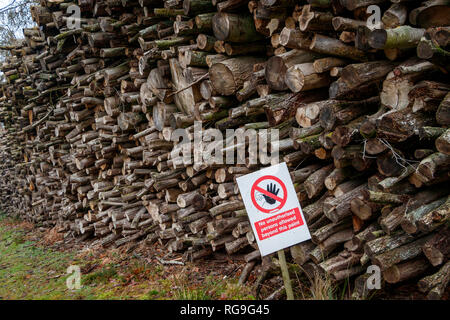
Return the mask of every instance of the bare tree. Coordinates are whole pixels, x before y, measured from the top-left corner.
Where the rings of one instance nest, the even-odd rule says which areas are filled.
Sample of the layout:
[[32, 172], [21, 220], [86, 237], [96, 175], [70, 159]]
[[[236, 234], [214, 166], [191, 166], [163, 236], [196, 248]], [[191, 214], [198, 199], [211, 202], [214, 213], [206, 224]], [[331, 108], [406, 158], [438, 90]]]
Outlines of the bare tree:
[[[30, 11], [31, 6], [37, 3], [35, 0], [10, 0], [11, 2], [7, 5], [1, 8], [0, 9], [0, 46], [7, 46], [14, 45], [18, 40], [22, 38], [22, 28], [31, 27], [33, 24]], [[0, 58], [2, 61], [9, 51], [2, 50], [0, 52]]]
[[[10, 3], [0, 9], [0, 49], [5, 49], [16, 44], [18, 42], [23, 38], [22, 28], [24, 28], [33, 26], [30, 7], [38, 2], [35, 0], [10, 0]], [[0, 64], [4, 61], [5, 57], [10, 54], [10, 50], [0, 50]], [[4, 77], [3, 73], [0, 73], [0, 82], [4, 82]]]

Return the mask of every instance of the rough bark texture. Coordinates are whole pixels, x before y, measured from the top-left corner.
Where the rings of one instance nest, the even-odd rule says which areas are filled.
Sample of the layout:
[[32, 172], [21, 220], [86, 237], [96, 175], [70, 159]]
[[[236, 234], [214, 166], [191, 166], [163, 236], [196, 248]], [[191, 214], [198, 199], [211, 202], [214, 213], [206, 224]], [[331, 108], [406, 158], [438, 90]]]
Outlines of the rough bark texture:
[[[372, 0], [309, 0], [307, 4], [289, 0], [221, 1], [194, 0], [176, 1], [83, 1], [79, 28], [69, 29], [68, 2], [43, 0], [32, 7], [32, 16], [38, 27], [24, 28], [24, 40], [0, 49], [11, 51], [0, 68], [4, 75], [0, 100], [0, 190], [1, 210], [62, 234], [65, 241], [91, 240], [105, 247], [159, 246], [160, 252], [189, 262], [222, 253], [247, 262], [240, 283], [258, 270], [264, 270], [257, 285], [272, 274], [274, 262], [259, 266], [261, 256], [235, 178], [277, 162], [268, 155], [278, 149], [279, 160], [287, 163], [312, 239], [291, 248], [288, 258], [290, 271], [304, 269], [314, 283], [316, 274], [325, 274], [334, 281], [355, 280], [360, 296], [368, 295], [363, 283], [366, 266], [371, 263], [381, 266], [389, 283], [433, 275], [422, 284], [429, 298], [441, 298], [448, 282], [447, 267], [450, 163], [448, 128], [450, 124], [448, 71], [449, 59], [448, 1], [434, 0], [425, 3]], [[227, 138], [227, 146], [215, 138], [237, 128], [260, 130], [262, 145], [253, 145], [241, 132]], [[371, 30], [366, 26], [368, 5], [383, 5], [382, 28]], [[213, 160], [213, 155], [233, 151], [233, 164]], [[196, 140], [199, 127], [214, 144]], [[247, 145], [247, 152], [234, 152]], [[256, 164], [250, 156], [260, 156]]]

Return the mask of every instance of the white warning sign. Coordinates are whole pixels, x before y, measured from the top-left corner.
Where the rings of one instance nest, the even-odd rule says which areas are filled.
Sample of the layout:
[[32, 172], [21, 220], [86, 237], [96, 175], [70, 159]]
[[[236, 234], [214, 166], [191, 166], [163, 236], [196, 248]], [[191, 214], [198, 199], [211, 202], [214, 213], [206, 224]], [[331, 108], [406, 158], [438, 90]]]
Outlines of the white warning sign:
[[266, 255], [307, 240], [311, 238], [310, 234], [287, 167], [285, 163], [281, 163], [237, 178], [237, 183], [247, 212], [262, 256]]

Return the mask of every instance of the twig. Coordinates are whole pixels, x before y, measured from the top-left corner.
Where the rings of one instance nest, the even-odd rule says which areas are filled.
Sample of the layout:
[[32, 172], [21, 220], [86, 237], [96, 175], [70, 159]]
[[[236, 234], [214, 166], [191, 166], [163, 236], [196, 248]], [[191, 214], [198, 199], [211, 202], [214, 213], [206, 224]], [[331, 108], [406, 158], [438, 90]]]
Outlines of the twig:
[[165, 260], [160, 258], [156, 256], [155, 258], [159, 261], [157, 262], [159, 262], [164, 265], [184, 265], [182, 266], [186, 265], [182, 262], [173, 260]]
[[40, 119], [36, 122], [28, 126], [23, 128], [22, 133], [25, 132], [32, 130], [34, 128], [40, 124], [48, 118], [53, 110], [55, 109], [53, 108], [51, 108], [45, 116]]
[[274, 292], [264, 299], [265, 300], [280, 300], [280, 299], [285, 293], [285, 289], [284, 284], [283, 286], [274, 291]]
[[169, 94], [167, 97], [169, 97], [173, 95], [177, 94], [191, 87], [202, 80], [208, 77], [209, 75], [209, 73], [206, 73], [198, 79], [193, 82], [187, 86], [174, 92]]
[[412, 164], [413, 163], [418, 162], [420, 161], [410, 160], [404, 158], [396, 152], [392, 146], [386, 140], [382, 139], [379, 138], [379, 141], [387, 147], [391, 151], [396, 162], [399, 165], [405, 169], [406, 169], [406, 166], [402, 163], [406, 163], [406, 165], [411, 166]]

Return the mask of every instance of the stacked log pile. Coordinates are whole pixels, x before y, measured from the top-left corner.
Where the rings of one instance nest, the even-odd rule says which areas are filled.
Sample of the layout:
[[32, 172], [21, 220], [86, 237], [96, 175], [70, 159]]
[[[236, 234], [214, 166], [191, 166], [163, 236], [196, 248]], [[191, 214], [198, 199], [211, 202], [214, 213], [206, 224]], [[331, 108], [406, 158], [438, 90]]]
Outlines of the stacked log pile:
[[[106, 247], [158, 242], [169, 252], [182, 252], [184, 260], [192, 261], [223, 251], [230, 255], [243, 255], [247, 262], [242, 282], [261, 257], [234, 179], [275, 162], [251, 163], [251, 148], [244, 154], [233, 155], [235, 165], [204, 161], [211, 152], [205, 143], [197, 145], [197, 120], [206, 137], [215, 127], [225, 134], [227, 129], [267, 129], [267, 138], [279, 136], [262, 150], [266, 161], [269, 153], [279, 149], [280, 157], [288, 166], [313, 239], [290, 248], [292, 260], [312, 278], [323, 274], [338, 282], [348, 278], [355, 279], [355, 298], [367, 296], [366, 269], [371, 263], [380, 267], [387, 284], [419, 279], [418, 288], [434, 299], [442, 297], [449, 281], [448, 244], [450, 141], [450, 107], [448, 2], [433, 0], [420, 4], [396, 1], [322, 0], [295, 1], [285, 0], [164, 0], [78, 0], [81, 17], [71, 15], [72, 2], [43, 0], [31, 12], [39, 28], [24, 29], [24, 43], [11, 47], [11, 55], [1, 67], [6, 79], [0, 104], [0, 116], [5, 125], [1, 139], [2, 175], [1, 190], [3, 210], [64, 233], [65, 238], [92, 239]], [[383, 13], [377, 29], [369, 29], [367, 7], [376, 3]], [[225, 152], [250, 143], [235, 132], [231, 145], [215, 144], [215, 151]], [[271, 259], [262, 259], [260, 284], [276, 263]], [[194, 142], [186, 149], [185, 141]]]
[[18, 218], [24, 218], [23, 214], [29, 211], [31, 206], [31, 196], [26, 181], [27, 173], [27, 167], [24, 162], [23, 155], [23, 141], [18, 134], [21, 129], [21, 123], [17, 118], [12, 106], [12, 103], [7, 101], [5, 95], [1, 99], [2, 108], [1, 113], [2, 122], [0, 125], [0, 160], [1, 158], [0, 168], [2, 175], [2, 179], [0, 179], [0, 191], [2, 202], [0, 207], [2, 211], [7, 212], [10, 216]]

